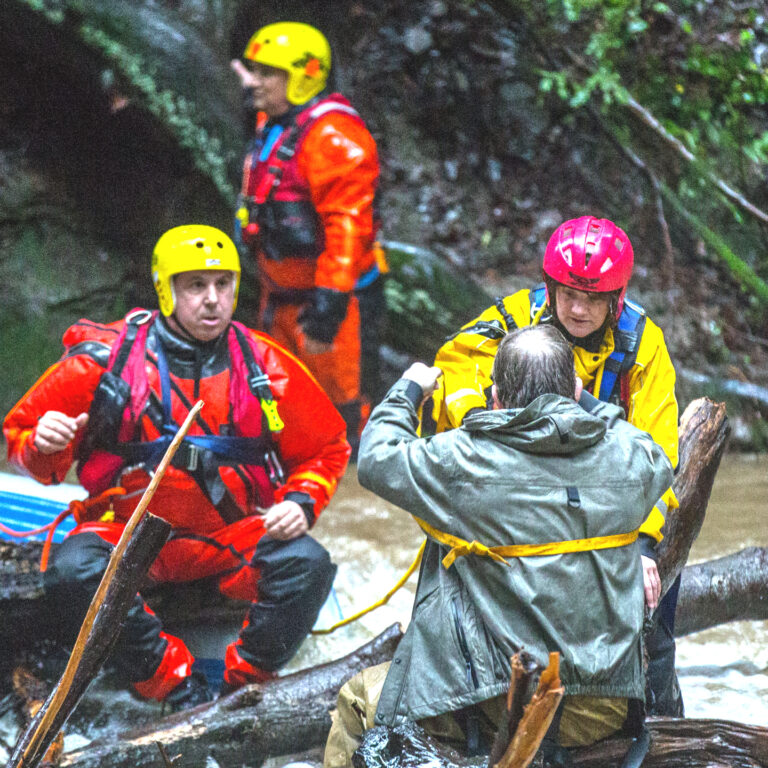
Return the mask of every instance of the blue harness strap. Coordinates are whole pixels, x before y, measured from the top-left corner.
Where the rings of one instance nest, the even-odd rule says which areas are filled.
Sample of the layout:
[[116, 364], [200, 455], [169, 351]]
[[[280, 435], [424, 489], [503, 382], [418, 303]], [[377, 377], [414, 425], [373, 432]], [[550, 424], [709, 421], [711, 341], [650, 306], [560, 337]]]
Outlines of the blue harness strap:
[[625, 299], [622, 312], [619, 318], [617, 327], [614, 332], [614, 350], [605, 362], [602, 380], [598, 398], [605, 402], [615, 402], [621, 400], [620, 383], [621, 376], [629, 373], [636, 360], [637, 352], [646, 321], [646, 314], [642, 307]]

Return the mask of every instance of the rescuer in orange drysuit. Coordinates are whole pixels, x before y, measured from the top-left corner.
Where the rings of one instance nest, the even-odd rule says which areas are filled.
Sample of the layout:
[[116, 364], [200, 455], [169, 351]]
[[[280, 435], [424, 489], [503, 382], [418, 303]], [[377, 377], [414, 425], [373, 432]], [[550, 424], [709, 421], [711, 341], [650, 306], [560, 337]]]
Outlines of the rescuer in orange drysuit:
[[245, 156], [240, 202], [236, 217], [236, 238], [257, 261], [261, 292], [260, 327], [300, 357], [308, 366], [348, 423], [348, 438], [354, 444], [379, 386], [378, 349], [384, 306], [381, 271], [385, 269], [383, 254], [375, 239], [378, 227], [374, 207], [379, 171], [376, 143], [358, 114], [343, 95], [326, 91], [332, 56], [327, 40], [317, 29], [302, 23], [282, 22], [262, 27], [248, 42], [242, 60], [232, 62], [244, 88], [250, 91], [258, 114], [255, 137]]
[[[336, 568], [325, 549], [306, 533], [334, 492], [350, 456], [343, 419], [303, 365], [270, 338], [232, 321], [240, 278], [239, 258], [233, 242], [216, 228], [197, 225], [174, 228], [159, 238], [151, 265], [161, 313], [135, 309], [124, 320], [106, 325], [80, 320], [64, 334], [65, 352], [10, 412], [4, 423], [9, 461], [44, 484], [61, 482], [74, 460], [90, 499], [72, 504], [78, 525], [55, 553], [43, 582], [66, 639], [73, 641], [118, 538], [177, 428], [198, 398], [205, 404], [157, 489], [149, 509], [172, 524], [172, 534], [149, 570], [157, 582], [182, 582], [217, 576], [219, 590], [229, 597], [252, 601], [238, 639], [226, 649], [224, 683], [229, 688], [269, 678], [291, 658], [311, 628], [331, 588]], [[211, 699], [205, 678], [192, 670], [194, 658], [181, 639], [164, 633], [159, 620], [137, 595], [112, 656], [141, 696], [168, 701], [175, 710]]]

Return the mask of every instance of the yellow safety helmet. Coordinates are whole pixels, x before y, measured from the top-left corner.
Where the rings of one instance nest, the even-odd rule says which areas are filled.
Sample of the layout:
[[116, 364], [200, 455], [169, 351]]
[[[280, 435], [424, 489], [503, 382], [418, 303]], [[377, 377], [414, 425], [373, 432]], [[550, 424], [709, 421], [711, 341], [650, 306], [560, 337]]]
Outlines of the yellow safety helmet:
[[288, 75], [286, 98], [292, 104], [300, 106], [322, 91], [326, 84], [331, 69], [331, 51], [328, 41], [320, 31], [309, 25], [297, 22], [278, 22], [266, 26], [257, 31], [250, 39], [243, 54], [244, 59], [286, 71]]
[[160, 310], [166, 318], [173, 313], [175, 306], [175, 296], [172, 277], [178, 273], [200, 270], [225, 270], [235, 273], [234, 303], [233, 310], [236, 306], [241, 272], [239, 256], [233, 241], [222, 231], [214, 227], [203, 225], [185, 225], [170, 229], [161, 236], [154, 248], [151, 265], [153, 283], [158, 296]]

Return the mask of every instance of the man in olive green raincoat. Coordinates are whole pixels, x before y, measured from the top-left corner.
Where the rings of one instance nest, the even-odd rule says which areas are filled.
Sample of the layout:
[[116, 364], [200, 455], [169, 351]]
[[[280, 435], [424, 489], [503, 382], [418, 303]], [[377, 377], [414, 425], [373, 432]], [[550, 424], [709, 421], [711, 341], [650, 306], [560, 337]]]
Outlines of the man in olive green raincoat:
[[325, 768], [347, 766], [365, 728], [418, 721], [436, 735], [466, 741], [470, 751], [482, 750], [483, 731], [492, 733], [510, 677], [510, 657], [522, 647], [544, 666], [551, 650], [561, 653], [560, 675], [566, 690], [557, 739], [562, 747], [589, 744], [627, 727], [630, 732], [640, 724], [645, 690], [642, 663], [643, 579], [637, 530], [674, 475], [664, 452], [649, 435], [626, 423], [619, 408], [582, 393], [568, 343], [554, 327], [536, 326], [513, 331], [501, 342], [493, 370], [495, 409], [467, 416], [462, 427], [427, 438], [417, 437], [419, 406], [435, 387], [440, 370], [415, 363], [374, 411], [362, 437], [358, 473], [361, 484], [410, 513], [428, 535], [411, 622], [391, 664], [367, 670], [343, 687], [325, 755]]

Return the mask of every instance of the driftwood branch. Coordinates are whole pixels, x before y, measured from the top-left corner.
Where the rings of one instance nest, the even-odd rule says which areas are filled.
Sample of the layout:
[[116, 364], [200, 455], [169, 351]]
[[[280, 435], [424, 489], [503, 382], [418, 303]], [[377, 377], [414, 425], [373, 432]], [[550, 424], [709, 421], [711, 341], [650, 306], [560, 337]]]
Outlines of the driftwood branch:
[[[559, 653], [550, 653], [548, 667], [541, 672], [536, 690], [524, 710], [513, 730], [507, 726], [510, 742], [497, 763], [489, 760], [489, 768], [527, 768], [534, 758], [539, 747], [549, 728], [564, 693], [559, 674]], [[511, 661], [512, 668], [510, 686], [507, 701], [507, 714], [517, 718], [518, 704], [528, 684], [521, 672], [523, 666], [517, 654]]]
[[338, 660], [290, 675], [262, 685], [250, 685], [214, 702], [169, 716], [151, 726], [120, 734], [108, 742], [94, 743], [85, 749], [65, 754], [61, 764], [65, 768], [156, 768], [159, 759], [157, 743], [162, 744], [167, 754], [177, 756], [172, 763], [177, 768], [198, 768], [205, 765], [209, 756], [223, 767], [256, 766], [269, 756], [288, 754], [324, 744], [330, 725], [330, 710], [335, 707], [339, 688], [352, 676], [363, 669], [391, 659], [402, 635], [399, 625], [394, 625], [379, 636], [356, 651]]
[[148, 514], [141, 522], [130, 541], [122, 559], [90, 623], [90, 630], [85, 638], [78, 638], [80, 651], [77, 657], [73, 654], [74, 663], [68, 666], [62, 678], [37, 713], [17, 744], [7, 764], [7, 768], [32, 768], [40, 762], [52, 740], [63, 726], [90, 683], [100, 669], [116, 642], [121, 624], [135, 597], [139, 584], [166, 541], [170, 526], [166, 521]]

